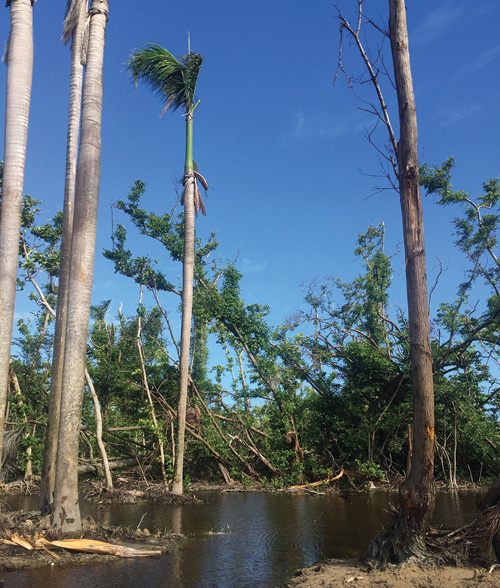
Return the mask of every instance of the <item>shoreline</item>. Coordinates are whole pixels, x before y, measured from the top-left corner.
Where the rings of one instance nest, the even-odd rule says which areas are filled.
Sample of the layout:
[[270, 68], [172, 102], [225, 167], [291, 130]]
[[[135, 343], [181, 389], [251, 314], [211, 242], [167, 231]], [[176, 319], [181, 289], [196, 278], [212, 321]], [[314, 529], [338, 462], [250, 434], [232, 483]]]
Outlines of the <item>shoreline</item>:
[[441, 566], [433, 564], [425, 565], [413, 563], [409, 563], [396, 566], [390, 564], [383, 569], [369, 569], [367, 565], [355, 559], [330, 559], [323, 563], [295, 571], [294, 577], [285, 584], [283, 588], [340, 588], [354, 586], [361, 588], [372, 588], [376, 586], [385, 588], [500, 588], [500, 566], [495, 566], [491, 573], [488, 569], [477, 567], [465, 567]]

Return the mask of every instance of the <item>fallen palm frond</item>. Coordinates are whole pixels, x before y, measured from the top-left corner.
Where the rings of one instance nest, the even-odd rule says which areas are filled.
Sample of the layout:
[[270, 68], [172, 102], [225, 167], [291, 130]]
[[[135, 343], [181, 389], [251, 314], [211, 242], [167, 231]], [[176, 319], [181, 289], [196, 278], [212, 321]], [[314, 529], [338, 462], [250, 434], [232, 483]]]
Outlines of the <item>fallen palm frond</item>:
[[48, 547], [56, 547], [78, 551], [93, 553], [100, 553], [113, 555], [121, 557], [147, 557], [161, 554], [160, 550], [144, 550], [120, 545], [112, 544], [100, 541], [87, 539], [67, 539], [69, 540], [52, 541], [48, 541], [44, 544]]
[[20, 537], [16, 534], [12, 534], [10, 538], [10, 540], [13, 544], [18, 545], [25, 548], [25, 549], [32, 550], [33, 546], [27, 541], [23, 538]]
[[48, 551], [53, 548], [61, 548], [76, 551], [91, 553], [107, 554], [122, 557], [147, 557], [161, 554], [162, 552], [158, 550], [146, 550], [89, 539], [71, 539], [50, 541], [40, 534], [28, 537], [20, 537], [16, 534], [12, 534], [9, 539], [0, 539], [0, 543], [15, 546], [20, 546], [28, 550], [38, 550], [42, 549]]
[[446, 563], [450, 563], [456, 565], [468, 562], [482, 564], [491, 563], [490, 552], [493, 538], [500, 530], [500, 504], [484, 510], [480, 515], [467, 525], [451, 531], [433, 530], [427, 535], [427, 545], [434, 552]]

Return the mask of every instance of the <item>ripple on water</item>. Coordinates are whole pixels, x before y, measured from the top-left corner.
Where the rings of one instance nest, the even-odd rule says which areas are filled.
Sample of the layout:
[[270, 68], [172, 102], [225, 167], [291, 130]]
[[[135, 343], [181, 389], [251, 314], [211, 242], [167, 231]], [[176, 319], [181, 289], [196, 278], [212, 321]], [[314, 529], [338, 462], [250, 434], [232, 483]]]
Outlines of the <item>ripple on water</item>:
[[[338, 496], [320, 496], [287, 494], [203, 493], [201, 504], [176, 507], [153, 505], [97, 505], [82, 504], [82, 515], [89, 515], [106, 524], [148, 527], [152, 531], [167, 529], [189, 537], [162, 557], [135, 560], [115, 560], [102, 565], [34, 570], [3, 574], [5, 588], [112, 588], [165, 588], [273, 588], [285, 582], [295, 569], [312, 564], [326, 557], [354, 557], [362, 554], [374, 534], [390, 521], [384, 509], [398, 497], [384, 492], [374, 491], [353, 495], [344, 500]], [[438, 493], [434, 524], [451, 527], [460, 525], [474, 517], [478, 494], [471, 492]], [[37, 497], [5, 497], [12, 508], [36, 509]]]

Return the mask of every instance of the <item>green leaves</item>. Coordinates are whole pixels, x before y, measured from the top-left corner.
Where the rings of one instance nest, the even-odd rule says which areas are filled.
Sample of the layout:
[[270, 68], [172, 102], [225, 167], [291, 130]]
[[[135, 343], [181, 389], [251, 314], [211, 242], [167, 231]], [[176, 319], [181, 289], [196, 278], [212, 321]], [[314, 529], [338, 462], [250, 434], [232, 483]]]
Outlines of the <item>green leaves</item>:
[[[126, 200], [119, 201], [115, 204], [115, 208], [124, 212], [135, 228], [142, 235], [156, 241], [167, 251], [173, 261], [182, 262], [184, 246], [183, 225], [183, 215], [176, 216], [172, 213], [158, 214], [148, 211], [140, 206], [141, 200], [145, 192], [145, 185], [141, 180], [137, 180], [132, 187]], [[103, 255], [114, 263], [116, 272], [134, 279], [136, 283], [141, 284], [153, 290], [173, 292], [179, 291], [165, 275], [162, 271], [156, 269], [156, 263], [149, 255], [141, 256], [134, 256], [126, 246], [127, 236], [127, 231], [123, 225], [119, 224], [113, 235], [113, 246], [111, 250], [105, 250]], [[204, 258], [217, 248], [218, 243], [213, 232], [204, 245], [199, 239], [195, 239], [195, 277], [204, 277]]]
[[181, 108], [187, 113], [193, 113], [195, 106], [195, 93], [199, 72], [204, 58], [199, 53], [190, 53], [177, 59], [169, 51], [157, 44], [149, 43], [143, 49], [137, 50], [132, 54], [127, 64], [128, 69], [133, 78], [136, 86], [140, 78], [165, 104], [164, 113], [170, 106], [174, 110]]

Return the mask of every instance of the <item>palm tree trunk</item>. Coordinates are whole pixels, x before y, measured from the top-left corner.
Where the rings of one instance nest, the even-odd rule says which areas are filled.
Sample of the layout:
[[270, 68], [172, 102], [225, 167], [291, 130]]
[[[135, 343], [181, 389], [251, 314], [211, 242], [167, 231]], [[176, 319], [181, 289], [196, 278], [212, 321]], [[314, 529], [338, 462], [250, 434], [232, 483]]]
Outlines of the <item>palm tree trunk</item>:
[[189, 354], [190, 350], [193, 294], [194, 262], [194, 241], [195, 221], [194, 200], [196, 179], [193, 172], [192, 146], [193, 136], [193, 116], [191, 112], [186, 115], [186, 150], [184, 200], [184, 246], [183, 269], [182, 314], [179, 393], [178, 397], [176, 454], [172, 490], [172, 494], [183, 495], [183, 472], [185, 445], [185, 426], [189, 369]]
[[66, 171], [63, 216], [63, 226], [60, 250], [60, 265], [52, 366], [49, 404], [47, 436], [44, 449], [42, 477], [40, 485], [39, 504], [41, 512], [47, 512], [52, 504], [55, 480], [55, 462], [59, 427], [61, 395], [67, 309], [67, 302], [73, 222], [75, 185], [81, 105], [83, 68], [82, 57], [83, 34], [88, 4], [88, 0], [73, 0], [80, 3], [80, 11], [78, 20], [72, 33], [71, 46], [71, 64], [66, 163]]
[[2, 196], [0, 218], [0, 464], [3, 439], [9, 379], [9, 368], [15, 301], [24, 177], [32, 79], [33, 63], [32, 0], [12, 0], [6, 4], [10, 5], [11, 27], [7, 50], [7, 71], [4, 157]]
[[108, 0], [92, 0], [88, 55], [83, 86], [81, 134], [76, 180], [75, 203], [68, 296], [68, 307], [61, 402], [61, 413], [56, 462], [56, 471], [52, 525], [63, 532], [77, 531], [82, 528], [78, 500], [78, 460], [79, 438], [91, 297], [98, 207], [101, 151], [102, 79], [105, 33], [108, 10]]

